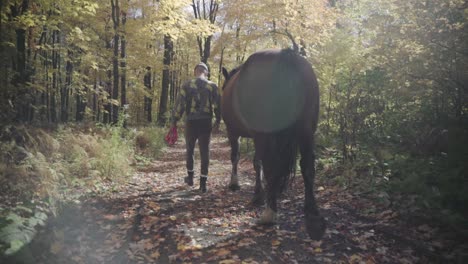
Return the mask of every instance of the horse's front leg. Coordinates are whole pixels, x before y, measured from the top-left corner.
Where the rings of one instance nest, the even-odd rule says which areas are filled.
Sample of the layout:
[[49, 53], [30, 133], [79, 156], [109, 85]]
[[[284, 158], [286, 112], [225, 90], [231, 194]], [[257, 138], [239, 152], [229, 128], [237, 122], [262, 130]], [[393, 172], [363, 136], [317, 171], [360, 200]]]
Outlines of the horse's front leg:
[[231, 178], [229, 186], [229, 188], [233, 191], [239, 190], [240, 188], [238, 180], [238, 164], [240, 156], [240, 140], [239, 142], [240, 137], [238, 136], [228, 135], [228, 137], [231, 147], [231, 157], [232, 169]]
[[325, 232], [326, 226], [326, 222], [324, 218], [320, 215], [316, 202], [313, 187], [314, 189], [315, 167], [315, 159], [314, 146], [313, 139], [307, 139], [300, 145], [301, 159], [300, 164], [301, 168], [301, 172], [304, 180], [305, 196], [305, 204], [304, 208], [305, 214], [305, 222], [307, 231], [310, 237], [315, 240], [318, 240], [322, 238]]
[[252, 200], [252, 204], [256, 206], [258, 206], [263, 205], [265, 197], [264, 186], [264, 178], [262, 162], [259, 156], [260, 156], [258, 151], [255, 151], [254, 159], [253, 161], [254, 167], [256, 174], [256, 178], [254, 192], [254, 196]]

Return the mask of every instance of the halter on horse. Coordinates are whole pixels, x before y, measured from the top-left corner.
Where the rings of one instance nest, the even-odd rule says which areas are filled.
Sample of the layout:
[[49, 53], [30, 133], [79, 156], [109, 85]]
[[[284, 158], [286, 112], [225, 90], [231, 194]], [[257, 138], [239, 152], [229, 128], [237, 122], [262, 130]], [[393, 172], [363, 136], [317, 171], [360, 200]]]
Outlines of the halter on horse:
[[[253, 138], [255, 149], [254, 165], [256, 173], [256, 182], [253, 202], [257, 204], [261, 203], [266, 195], [266, 208], [260, 219], [260, 223], [267, 224], [275, 222], [277, 207], [277, 197], [287, 185], [289, 178], [295, 172], [297, 152], [299, 149], [301, 156], [300, 165], [305, 187], [305, 208], [306, 226], [309, 236], [313, 239], [319, 239], [323, 236], [325, 229], [325, 220], [319, 213], [313, 191], [315, 172], [314, 134], [317, 126], [319, 109], [319, 93], [317, 79], [309, 62], [290, 50], [266, 50], [252, 54], [243, 65], [229, 72], [223, 67], [223, 74], [226, 80], [223, 87], [223, 93], [221, 104], [222, 115], [227, 128], [231, 149], [232, 173], [230, 187], [233, 190], [239, 189], [237, 170], [239, 158], [239, 136]], [[266, 183], [265, 187], [261, 186], [264, 178]]]

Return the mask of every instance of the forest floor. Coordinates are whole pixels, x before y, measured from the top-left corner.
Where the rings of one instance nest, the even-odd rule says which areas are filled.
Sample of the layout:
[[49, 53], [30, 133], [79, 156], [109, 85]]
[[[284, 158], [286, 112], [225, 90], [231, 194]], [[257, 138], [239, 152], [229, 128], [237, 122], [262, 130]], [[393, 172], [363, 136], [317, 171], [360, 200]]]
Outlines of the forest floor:
[[[457, 235], [446, 231], [425, 219], [418, 219], [403, 215], [389, 207], [381, 206], [373, 200], [347, 190], [332, 186], [317, 185], [317, 200], [322, 213], [328, 221], [328, 229], [322, 241], [311, 241], [305, 232], [303, 212], [304, 196], [302, 178], [298, 174], [288, 191], [279, 200], [279, 224], [272, 226], [258, 226], [255, 222], [262, 209], [249, 204], [253, 194], [254, 178], [253, 164], [246, 157], [241, 160], [239, 169], [241, 190], [233, 193], [227, 189], [231, 169], [229, 145], [225, 137], [215, 136], [212, 141], [211, 161], [207, 193], [203, 194], [198, 190], [198, 177], [193, 187], [186, 186], [183, 181], [185, 174], [185, 145], [180, 140], [175, 146], [166, 148], [160, 158], [141, 168], [124, 187], [110, 195], [92, 197], [65, 207], [59, 216], [51, 220], [29, 246], [18, 253], [14, 261], [24, 263], [242, 263], [455, 263], [467, 260], [467, 247]], [[199, 170], [199, 158], [195, 169]]]

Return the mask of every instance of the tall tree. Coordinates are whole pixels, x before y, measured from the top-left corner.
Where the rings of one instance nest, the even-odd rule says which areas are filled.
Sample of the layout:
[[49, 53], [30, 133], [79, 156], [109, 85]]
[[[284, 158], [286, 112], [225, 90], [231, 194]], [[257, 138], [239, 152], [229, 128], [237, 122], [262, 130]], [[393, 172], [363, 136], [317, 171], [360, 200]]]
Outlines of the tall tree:
[[126, 39], [126, 35], [125, 26], [127, 19], [127, 15], [126, 11], [123, 11], [121, 15], [122, 19], [121, 24], [122, 24], [121, 37], [121, 47], [120, 45], [121, 53], [120, 59], [121, 81], [121, 96], [120, 105], [123, 107], [127, 107], [127, 68], [126, 58], [127, 56], [126, 43], [127, 43]]
[[112, 100], [111, 109], [111, 117], [113, 123], [117, 123], [119, 114], [119, 70], [119, 57], [120, 31], [119, 33], [120, 27], [120, 18], [121, 12], [119, 2], [119, 0], [111, 0], [112, 16], [113, 28], [114, 32], [113, 45], [113, 64], [112, 62], [113, 68], [112, 72], [113, 80], [113, 87], [111, 96]]
[[17, 114], [16, 119], [18, 121], [28, 121], [27, 119], [28, 107], [27, 102], [24, 97], [26, 92], [24, 87], [27, 81], [29, 81], [27, 75], [27, 47], [26, 45], [27, 25], [26, 21], [22, 20], [23, 16], [28, 12], [30, 8], [30, 4], [29, 0], [15, 1], [10, 7], [11, 11], [11, 19], [19, 21], [20, 24], [21, 25], [15, 28], [15, 35], [16, 39], [15, 43], [16, 47], [16, 57], [13, 57], [13, 61], [12, 63], [15, 74], [11, 83], [18, 88], [20, 92], [18, 95], [20, 100], [13, 100], [17, 108], [16, 109]]
[[148, 95], [145, 94], [144, 99], [144, 111], [146, 114], [146, 118], [148, 123], [152, 123], [152, 96], [153, 92], [152, 81], [152, 73], [151, 68], [152, 67], [148, 66], [146, 68], [146, 72], [144, 76], [144, 85], [147, 90], [146, 91]]
[[170, 68], [173, 56], [174, 50], [174, 44], [172, 39], [170, 35], [164, 35], [164, 55], [163, 60], [162, 81], [161, 92], [159, 104], [158, 119], [158, 125], [164, 125], [167, 121], [168, 97], [169, 88], [170, 82]]
[[[216, 19], [218, 14], [219, 6], [219, 0], [211, 0], [207, 1], [203, 0], [192, 0], [193, 13], [196, 19], [201, 20], [210, 24], [213, 25], [216, 23]], [[197, 41], [199, 50], [200, 60], [208, 65], [208, 59], [211, 53], [211, 44], [213, 36], [212, 34], [207, 35], [197, 36]]]

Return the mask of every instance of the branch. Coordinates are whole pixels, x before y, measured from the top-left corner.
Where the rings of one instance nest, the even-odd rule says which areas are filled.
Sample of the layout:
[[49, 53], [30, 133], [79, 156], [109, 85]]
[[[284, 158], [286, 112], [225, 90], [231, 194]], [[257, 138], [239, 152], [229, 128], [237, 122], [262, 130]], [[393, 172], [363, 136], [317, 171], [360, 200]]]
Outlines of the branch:
[[195, 18], [198, 19], [196, 6], [195, 1], [196, 0], [192, 0], [192, 5], [194, 13]]
[[461, 51], [457, 50], [456, 47], [454, 47], [452, 48], [442, 44], [434, 41], [432, 40], [430, 40], [430, 43], [437, 45], [445, 49], [450, 50], [451, 50], [464, 56], [468, 56], [468, 53]]
[[272, 33], [281, 35], [286, 36], [290, 39], [293, 45], [293, 51], [299, 53], [299, 47], [295, 41], [294, 38], [290, 32], [289, 32], [286, 28], [284, 32], [277, 31], [276, 29], [272, 30], [271, 33]]
[[206, 5], [205, 0], [201, 0], [204, 2], [202, 2], [203, 8], [203, 18], [206, 19], [207, 18], [206, 11]]

